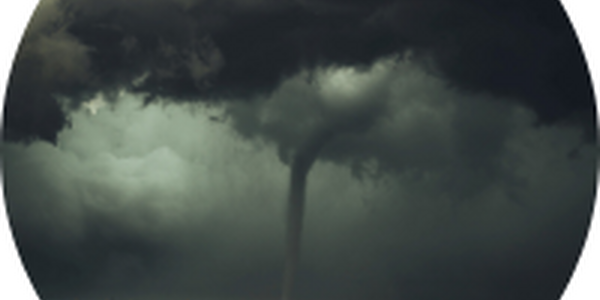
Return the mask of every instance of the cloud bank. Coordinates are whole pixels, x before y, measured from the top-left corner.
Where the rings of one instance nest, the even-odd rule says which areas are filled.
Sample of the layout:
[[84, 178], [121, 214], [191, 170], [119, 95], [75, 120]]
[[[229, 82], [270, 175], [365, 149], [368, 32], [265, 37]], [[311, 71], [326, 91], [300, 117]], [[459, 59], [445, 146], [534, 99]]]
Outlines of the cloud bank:
[[[305, 71], [331, 67], [366, 68], [383, 58], [412, 51], [421, 65], [456, 88], [466, 91], [489, 93], [524, 104], [535, 112], [540, 121], [546, 123], [574, 120], [590, 128], [594, 121], [593, 98], [582, 54], [567, 19], [558, 2], [532, 1], [525, 3], [514, 1], [345, 1], [190, 1], [144, 0], [128, 1], [46, 0], [40, 5], [24, 37], [8, 90], [4, 135], [11, 140], [29, 141], [39, 139], [55, 142], [58, 132], [69, 124], [68, 112], [100, 91], [112, 96], [122, 89], [147, 93], [147, 102], [161, 97], [174, 101], [251, 101], [257, 96], [270, 95], [284, 81]], [[56, 98], [62, 95], [72, 99], [66, 108]]]
[[[443, 295], [470, 299], [489, 298], [545, 299], [558, 296], [566, 283], [585, 236], [593, 196], [595, 148], [582, 142], [582, 130], [576, 127], [552, 126], [536, 127], [533, 111], [485, 96], [462, 96], [407, 62], [398, 62], [406, 83], [385, 85], [395, 87], [388, 95], [413, 95], [415, 99], [387, 97], [384, 117], [366, 130], [330, 141], [308, 177], [302, 259], [298, 267], [296, 295], [299, 299], [396, 298], [435, 299]], [[237, 130], [241, 116], [258, 116], [243, 102], [220, 106], [143, 104], [144, 97], [122, 92], [117, 103], [101, 109], [94, 116], [83, 109], [73, 114], [73, 128], [61, 132], [56, 146], [40, 141], [27, 145], [5, 143], [5, 175], [9, 213], [25, 263], [40, 293], [49, 299], [125, 297], [132, 299], [239, 298], [274, 298], [279, 295], [283, 263], [284, 213], [289, 170], [280, 154], [286, 138], [265, 128], [275, 119], [245, 119], [256, 124], [251, 132]], [[294, 77], [254, 110], [277, 109], [276, 117], [298, 104], [287, 92], [294, 83], [315, 93], [313, 86]], [[472, 147], [484, 135], [497, 148]], [[280, 122], [280, 130], [302, 130], [302, 124]], [[315, 107], [341, 104], [313, 97]], [[481, 110], [497, 112], [497, 118], [480, 118]], [[384, 150], [402, 154], [401, 161], [391, 160]], [[354, 147], [368, 141], [370, 146]]]
[[245, 1], [141, 0], [129, 1], [45, 0], [40, 5], [24, 37], [7, 92], [3, 134], [3, 159], [7, 206], [24, 263], [44, 299], [226, 299], [278, 298], [280, 294], [284, 252], [286, 195], [302, 195], [303, 228], [300, 261], [294, 258], [296, 299], [437, 299], [444, 297], [467, 299], [557, 299], [566, 284], [586, 234], [595, 186], [596, 158], [594, 104], [581, 52], [558, 2], [536, 1], [302, 1]]

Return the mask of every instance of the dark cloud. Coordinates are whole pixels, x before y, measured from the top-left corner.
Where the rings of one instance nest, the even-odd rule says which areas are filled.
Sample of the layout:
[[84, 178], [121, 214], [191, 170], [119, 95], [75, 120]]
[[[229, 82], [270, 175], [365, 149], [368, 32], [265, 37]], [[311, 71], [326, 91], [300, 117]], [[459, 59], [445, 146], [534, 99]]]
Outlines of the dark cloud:
[[[139, 0], [129, 1], [47, 0], [41, 5], [27, 31], [14, 66], [6, 101], [3, 153], [8, 210], [24, 262], [41, 294], [51, 299], [125, 297], [129, 299], [279, 298], [286, 259], [297, 267], [294, 294], [298, 299], [438, 299], [442, 297], [468, 299], [556, 299], [567, 281], [582, 244], [591, 209], [596, 168], [594, 105], [581, 53], [558, 1], [399, 1]], [[289, 216], [304, 216], [304, 227], [290, 221], [295, 244], [284, 258], [286, 194], [300, 205]]]
[[541, 122], [561, 121], [579, 111], [578, 118], [593, 122], [593, 100], [588, 76], [578, 44], [558, 1], [531, 1], [524, 3], [512, 1], [258, 1], [106, 1], [47, 1], [39, 8], [24, 39], [7, 94], [6, 136], [12, 140], [39, 138], [55, 142], [57, 133], [68, 124], [68, 117], [56, 99], [57, 95], [67, 95], [75, 108], [98, 91], [115, 91], [121, 88], [148, 93], [149, 100], [160, 95], [176, 101], [194, 101], [225, 98], [241, 100], [270, 93], [285, 79], [305, 70], [329, 66], [368, 66], [378, 59], [412, 49], [432, 71], [461, 89], [507, 96], [534, 109]]
[[[413, 95], [404, 102], [385, 97], [380, 104], [395, 105], [390, 115], [347, 140], [332, 140], [315, 164], [308, 179], [302, 251], [294, 294], [300, 299], [394, 298], [435, 299], [442, 295], [468, 299], [509, 297], [528, 299], [556, 298], [566, 283], [585, 236], [593, 194], [595, 153], [593, 145], [580, 146], [581, 131], [574, 127], [533, 127], [534, 114], [509, 102], [454, 94], [425, 72], [403, 62], [396, 67], [409, 77], [388, 95]], [[134, 299], [239, 298], [277, 298], [280, 292], [283, 263], [284, 209], [289, 169], [277, 159], [282, 136], [254, 125], [254, 138], [241, 134], [232, 123], [235, 117], [216, 123], [209, 117], [231, 113], [226, 109], [151, 104], [142, 109], [143, 97], [124, 94], [114, 108], [100, 110], [95, 116], [81, 110], [73, 113], [73, 127], [61, 132], [57, 146], [38, 141], [26, 146], [7, 142], [4, 148], [6, 199], [21, 254], [39, 292], [49, 299], [105, 299], [110, 297]], [[271, 116], [292, 117], [301, 98], [291, 101], [290, 90], [318, 93], [300, 78], [291, 78], [273, 97], [257, 101], [256, 111], [271, 111]], [[390, 168], [375, 177], [367, 163], [359, 180], [347, 160], [363, 155], [379, 159]], [[481, 133], [463, 126], [465, 121], [485, 132], [489, 143], [505, 145], [465, 155], [470, 146]], [[471, 109], [474, 102], [480, 111], [498, 111], [497, 118], [481, 118]], [[313, 107], [345, 104], [314, 96]], [[472, 168], [475, 163], [493, 174], [486, 177]], [[385, 148], [400, 154], [397, 162], [383, 152]], [[293, 130], [292, 123], [278, 122], [281, 131]], [[357, 147], [368, 140], [372, 147]], [[322, 79], [322, 93], [329, 87]], [[248, 108], [245, 103], [229, 104]], [[306, 114], [316, 109], [306, 106]], [[350, 149], [336, 148], [345, 143]], [[460, 201], [468, 195], [472, 201]]]
[[444, 189], [457, 198], [468, 199], [491, 184], [498, 184], [500, 179], [508, 187], [518, 183], [519, 179], [511, 175], [501, 161], [509, 137], [519, 125], [533, 117], [530, 111], [514, 104], [509, 100], [476, 93], [464, 94], [450, 87], [442, 80], [426, 72], [408, 56], [387, 58], [379, 61], [370, 69], [340, 68], [321, 69], [311, 74], [311, 81], [306, 81], [306, 74], [297, 76], [285, 81], [269, 98], [257, 100], [248, 104], [230, 104], [226, 110], [226, 116], [230, 117], [234, 129], [246, 138], [260, 140], [277, 145], [281, 161], [293, 165], [292, 156], [308, 146], [315, 137], [329, 135], [327, 141], [315, 149], [320, 159], [350, 166], [357, 178], [374, 177], [389, 173], [412, 177], [416, 180], [429, 180], [444, 184]]

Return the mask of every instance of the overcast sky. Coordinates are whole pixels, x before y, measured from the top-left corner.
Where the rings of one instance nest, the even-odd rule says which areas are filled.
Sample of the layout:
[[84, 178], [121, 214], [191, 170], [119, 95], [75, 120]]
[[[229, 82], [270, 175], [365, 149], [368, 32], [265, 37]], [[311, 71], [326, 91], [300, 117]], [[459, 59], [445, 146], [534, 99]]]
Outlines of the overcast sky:
[[578, 48], [559, 8], [549, 1], [532, 1], [529, 5], [511, 1], [444, 1], [235, 1], [221, 2], [187, 1], [45, 1], [31, 22], [16, 63], [7, 99], [3, 149], [6, 195], [11, 220], [25, 264], [43, 299], [278, 299], [281, 289], [284, 255], [285, 213], [291, 158], [313, 136], [328, 130], [336, 134], [325, 144], [309, 174], [301, 258], [295, 293], [296, 299], [558, 299], [571, 272], [586, 233], [595, 188], [596, 152], [593, 101]]

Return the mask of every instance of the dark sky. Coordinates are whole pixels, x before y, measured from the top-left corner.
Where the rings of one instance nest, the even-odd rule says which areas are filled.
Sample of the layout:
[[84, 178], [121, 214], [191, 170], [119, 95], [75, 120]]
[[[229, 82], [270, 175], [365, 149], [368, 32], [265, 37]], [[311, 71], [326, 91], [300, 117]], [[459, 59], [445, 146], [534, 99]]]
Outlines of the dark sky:
[[43, 299], [55, 300], [88, 299], [279, 299], [284, 253], [284, 213], [292, 155], [317, 133], [335, 131], [335, 137], [325, 145], [309, 175], [302, 250], [295, 299], [490, 299], [557, 300], [572, 271], [586, 232], [596, 183], [595, 107], [582, 56], [558, 1], [466, 0], [341, 1], [191, 0], [74, 1], [44, 0], [31, 21], [17, 57], [7, 95], [4, 122], [3, 166], [8, 210], [24, 262]]

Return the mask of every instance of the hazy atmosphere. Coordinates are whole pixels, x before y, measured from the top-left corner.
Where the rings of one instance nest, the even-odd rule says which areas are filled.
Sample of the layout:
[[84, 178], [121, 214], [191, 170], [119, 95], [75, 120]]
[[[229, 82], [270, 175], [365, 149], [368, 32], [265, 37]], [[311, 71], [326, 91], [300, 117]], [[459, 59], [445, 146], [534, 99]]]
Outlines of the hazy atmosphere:
[[335, 1], [230, 0], [226, 1], [160, 0], [104, 1], [80, 0], [42, 0], [23, 38], [7, 92], [3, 129], [2, 164], [7, 208], [16, 241], [26, 268], [42, 300], [220, 300], [225, 299], [344, 300], [348, 299], [455, 300], [558, 300], [573, 270], [586, 235], [596, 186], [597, 155], [594, 99], [580, 49], [558, 1], [462, 0]]

